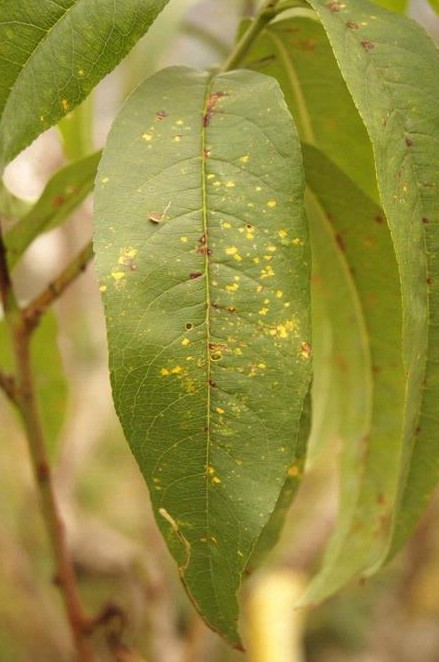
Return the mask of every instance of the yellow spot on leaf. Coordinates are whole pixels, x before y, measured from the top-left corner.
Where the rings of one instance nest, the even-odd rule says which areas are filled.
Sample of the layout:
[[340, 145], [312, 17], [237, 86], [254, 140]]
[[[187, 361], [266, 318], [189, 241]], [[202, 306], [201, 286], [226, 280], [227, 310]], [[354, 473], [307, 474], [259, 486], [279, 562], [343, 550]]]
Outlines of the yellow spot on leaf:
[[266, 315], [269, 311], [269, 309], [265, 307], [260, 310], [259, 309], [259, 314], [262, 315]]
[[148, 133], [144, 133], [142, 136], [142, 138], [146, 141], [151, 141], [153, 137], [153, 135]]
[[219, 181], [215, 181], [213, 185], [216, 187], [217, 187], [221, 186], [221, 182]]
[[234, 284], [227, 285], [226, 284], [225, 289], [230, 292], [235, 292], [238, 290], [239, 286], [237, 283], [232, 283]]
[[264, 363], [259, 363], [257, 367], [261, 369], [266, 369], [266, 364]]
[[181, 235], [180, 240], [183, 243], [187, 243], [188, 239], [188, 237], [186, 236], [182, 236]]
[[225, 250], [226, 254], [229, 255], [233, 255], [237, 253], [238, 251], [239, 250], [235, 247], [227, 247]]
[[271, 208], [272, 208], [276, 207], [277, 203], [277, 201], [275, 200], [270, 200], [268, 201], [267, 202], [267, 206]]
[[267, 248], [267, 250], [271, 252], [275, 252], [277, 250], [276, 246], [272, 245], [268, 245]]
[[254, 259], [253, 257], [253, 261], [255, 264], [259, 264], [260, 260], [260, 258], [259, 257], [255, 257]]
[[296, 477], [300, 474], [300, 470], [296, 465], [292, 465], [288, 470], [288, 475], [291, 477]]
[[182, 367], [180, 366], [176, 366], [172, 368], [171, 367], [170, 372], [172, 374], [178, 374], [182, 372]]
[[181, 342], [182, 347], [183, 346], [186, 346], [190, 344], [190, 340], [188, 338], [184, 338]]
[[109, 181], [109, 177], [105, 177], [101, 179], [101, 183], [104, 184], [105, 184]]
[[83, 69], [79, 69], [78, 71], [78, 75], [81, 76], [85, 75], [84, 74], [84, 70]]
[[276, 290], [275, 295], [278, 298], [282, 298], [284, 293], [280, 290]]
[[228, 188], [232, 188], [235, 187], [235, 183], [232, 181], [228, 181], [225, 186]]
[[176, 123], [176, 125], [180, 126], [184, 125], [184, 121], [182, 120], [177, 120]]
[[101, 293], [102, 292], [105, 292], [107, 290], [107, 286], [105, 285], [101, 285], [99, 289]]
[[226, 229], [230, 229], [232, 227], [230, 223], [228, 222], [223, 222], [222, 225], [223, 228]]
[[277, 231], [278, 236], [282, 239], [285, 239], [287, 237], [288, 233], [286, 230], [282, 229], [281, 229]]
[[270, 266], [272, 265], [268, 265], [268, 266], [262, 269], [260, 273], [262, 279], [263, 278], [272, 277], [275, 275], [272, 267]]
[[182, 137], [178, 135], [173, 138], [173, 142], [181, 142]]
[[168, 369], [164, 368], [163, 367], [160, 371], [160, 375], [165, 376], [169, 375], [170, 373]]
[[125, 272], [118, 271], [114, 271], [111, 273], [111, 277], [115, 280], [117, 281], [123, 279], [125, 276]]
[[62, 109], [63, 107], [64, 111], [67, 111], [69, 107], [69, 101], [68, 103], [67, 99], [62, 99], [61, 101]]
[[224, 411], [225, 410], [219, 407], [216, 407], [216, 412], [221, 415], [225, 413]]
[[212, 483], [216, 484], [220, 484], [221, 483], [221, 479], [217, 476], [214, 476], [212, 479]]
[[233, 258], [237, 261], [241, 261], [242, 259], [242, 258], [239, 254], [235, 254], [234, 256], [233, 254]]
[[249, 155], [245, 155], [239, 158], [240, 162], [245, 163], [247, 163], [249, 159]]
[[211, 173], [207, 175], [207, 179], [211, 179], [215, 178], [215, 174]]

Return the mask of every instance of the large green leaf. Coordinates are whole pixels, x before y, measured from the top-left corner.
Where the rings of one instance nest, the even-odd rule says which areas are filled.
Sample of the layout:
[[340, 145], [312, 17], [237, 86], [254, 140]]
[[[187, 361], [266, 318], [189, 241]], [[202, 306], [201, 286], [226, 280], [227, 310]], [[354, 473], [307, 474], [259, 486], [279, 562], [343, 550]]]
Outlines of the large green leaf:
[[378, 201], [373, 155], [369, 138], [340, 72], [325, 32], [317, 20], [301, 17], [296, 17], [271, 23], [259, 36], [244, 62], [247, 67], [274, 76], [280, 84], [297, 125], [302, 141], [317, 146], [370, 195]]
[[[58, 445], [57, 442], [65, 420], [68, 395], [68, 387], [58, 347], [58, 327], [56, 318], [52, 312], [48, 312], [42, 318], [33, 335], [31, 347], [31, 365], [35, 377], [38, 405], [41, 417], [43, 431], [51, 461], [55, 458]], [[3, 321], [0, 320], [0, 368], [6, 372], [13, 372], [14, 362], [9, 334]]]
[[234, 644], [238, 644], [236, 595], [253, 547], [273, 512], [296, 450], [300, 418], [310, 374], [308, 237], [303, 215], [303, 175], [298, 137], [276, 80], [246, 70], [216, 76], [176, 67], [161, 72], [137, 88], [114, 123], [97, 177], [95, 249], [106, 311], [114, 401], [127, 438], [149, 486], [156, 515], [192, 599], [208, 623]]
[[100, 151], [71, 164], [60, 170], [51, 178], [37, 202], [28, 212], [4, 237], [9, 267], [13, 268], [30, 244], [41, 234], [49, 231], [57, 227], [66, 220], [92, 190], [97, 169], [101, 155]]
[[405, 413], [405, 469], [401, 479], [401, 506], [394, 539], [394, 549], [398, 548], [408, 536], [437, 482], [439, 471], [439, 464], [437, 419], [439, 414], [439, 321], [438, 292], [439, 282], [438, 263], [435, 257], [438, 247], [437, 228], [439, 217], [438, 179], [439, 167], [439, 52], [420, 26], [408, 19], [382, 9], [364, 0], [349, 0], [326, 3], [322, 0], [309, 0], [321, 19], [330, 40], [340, 68], [366, 126], [373, 145], [380, 194], [391, 232], [399, 267], [403, 301], [404, 331], [403, 335], [405, 368], [408, 376], [408, 386]]
[[339, 514], [323, 567], [309, 588], [307, 600], [319, 600], [329, 595], [350, 579], [368, 571], [386, 552], [390, 538], [393, 509], [397, 500], [403, 440], [403, 422], [401, 414], [404, 406], [406, 380], [402, 358], [402, 310], [398, 268], [389, 231], [381, 210], [334, 165], [314, 148], [304, 146], [304, 164], [308, 187], [307, 206], [310, 223], [313, 255], [313, 344], [314, 352], [313, 407], [316, 417], [313, 423], [313, 442], [331, 444], [339, 458], [340, 474]]
[[0, 167], [9, 161], [41, 133], [78, 105], [101, 79], [114, 68], [146, 31], [166, 4], [168, 0], [125, 0], [119, 3], [112, 0], [31, 0], [1, 0], [0, 10]]

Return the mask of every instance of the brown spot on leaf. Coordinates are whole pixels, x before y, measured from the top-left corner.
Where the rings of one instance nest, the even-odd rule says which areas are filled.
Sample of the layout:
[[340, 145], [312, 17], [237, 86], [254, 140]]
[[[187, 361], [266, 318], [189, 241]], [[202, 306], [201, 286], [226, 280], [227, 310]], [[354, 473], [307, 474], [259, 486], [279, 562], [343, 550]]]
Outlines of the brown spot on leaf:
[[429, 224], [430, 221], [429, 218], [424, 216], [423, 218], [422, 216], [422, 223], [425, 224]]
[[210, 256], [212, 253], [212, 249], [211, 249], [206, 246], [201, 246], [196, 249], [195, 253], [201, 255], [205, 255]]
[[233, 306], [230, 306], [226, 307], [226, 310], [231, 313], [232, 313], [236, 312], [236, 308]]
[[168, 115], [165, 111], [161, 110], [163, 111], [158, 111], [155, 115], [155, 121], [158, 122], [159, 122], [165, 119]]
[[406, 137], [405, 140], [405, 142], [408, 147], [412, 147], [413, 146], [413, 142], [410, 138]]
[[368, 52], [369, 51], [371, 51], [374, 47], [375, 46], [373, 42], [366, 40], [360, 42], [362, 47]]
[[203, 151], [203, 157], [204, 159], [208, 159], [210, 155], [210, 150], [206, 148], [204, 148]]
[[204, 234], [198, 239], [200, 240], [198, 240], [200, 244], [206, 244], [207, 240], [207, 238], [205, 234]]
[[52, 206], [57, 207], [59, 207], [64, 204], [65, 200], [66, 199], [62, 196], [55, 196], [52, 200]]
[[326, 7], [332, 12], [337, 12], [341, 11], [342, 7], [340, 2], [336, 1], [332, 1], [327, 3], [326, 2]]
[[430, 285], [433, 283], [433, 278], [429, 276], [429, 277], [426, 278], [426, 282], [429, 286]]
[[349, 29], [359, 29], [359, 25], [356, 23], [352, 21], [348, 21], [346, 24]]
[[304, 51], [311, 51], [311, 52], [315, 50], [317, 43], [315, 39], [308, 39], [300, 42], [299, 43], [299, 48]]
[[384, 217], [380, 215], [376, 215], [374, 218], [374, 221], [379, 224], [383, 224], [385, 221]]
[[207, 127], [209, 125], [211, 118], [215, 111], [215, 107], [220, 99], [226, 96], [230, 96], [230, 94], [219, 91], [218, 92], [214, 92], [209, 95], [207, 99], [206, 110], [205, 114], [203, 116], [203, 127]]
[[214, 380], [210, 379], [208, 381], [208, 385], [213, 388], [216, 387], [216, 382], [215, 384]]
[[335, 239], [338, 246], [342, 252], [345, 252], [345, 246], [344, 241], [341, 235], [342, 234], [337, 233], [335, 236]]
[[189, 330], [193, 329], [193, 324], [189, 322], [187, 323], [186, 323], [185, 327], [188, 331]]
[[197, 279], [203, 275], [202, 272], [191, 272], [189, 276], [191, 280], [196, 279]]

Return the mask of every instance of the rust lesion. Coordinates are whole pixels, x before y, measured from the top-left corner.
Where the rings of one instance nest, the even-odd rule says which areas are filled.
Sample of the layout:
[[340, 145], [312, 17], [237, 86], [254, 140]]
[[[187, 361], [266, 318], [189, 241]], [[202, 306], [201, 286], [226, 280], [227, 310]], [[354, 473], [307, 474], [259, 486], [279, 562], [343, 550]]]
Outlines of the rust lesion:
[[205, 112], [203, 116], [203, 127], [207, 127], [209, 125], [212, 115], [216, 112], [216, 106], [219, 100], [224, 97], [228, 97], [231, 94], [220, 91], [214, 92], [208, 95], [207, 99]]

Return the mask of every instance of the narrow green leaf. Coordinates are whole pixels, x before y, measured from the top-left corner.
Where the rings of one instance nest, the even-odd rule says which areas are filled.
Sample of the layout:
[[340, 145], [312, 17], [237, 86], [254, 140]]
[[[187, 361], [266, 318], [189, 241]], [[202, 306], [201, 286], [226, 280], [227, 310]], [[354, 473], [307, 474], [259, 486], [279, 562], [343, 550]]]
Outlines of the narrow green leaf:
[[126, 435], [150, 489], [155, 513], [191, 597], [206, 621], [232, 643], [239, 646], [237, 592], [256, 541], [272, 515], [296, 451], [299, 423], [310, 374], [308, 237], [303, 215], [303, 179], [299, 140], [276, 80], [254, 72], [238, 71], [216, 76], [177, 67], [160, 72], [136, 89], [114, 123], [97, 177], [95, 249], [106, 311], [114, 401]]
[[87, 99], [59, 121], [57, 127], [61, 135], [65, 157], [70, 161], [77, 161], [89, 155], [93, 152], [93, 119], [94, 101], [93, 94], [90, 94]]
[[430, 5], [434, 11], [438, 14], [439, 14], [439, 0], [428, 0]]
[[310, 222], [313, 256], [313, 343], [314, 353], [313, 408], [318, 417], [313, 423], [312, 440], [333, 445], [339, 455], [340, 471], [340, 506], [336, 526], [322, 569], [310, 586], [307, 597], [309, 601], [320, 600], [329, 595], [349, 580], [370, 569], [386, 552], [391, 532], [392, 511], [397, 500], [403, 430], [402, 412], [405, 394], [405, 374], [402, 359], [402, 311], [398, 269], [389, 231], [381, 210], [334, 165], [323, 154], [306, 145], [303, 153], [308, 188], [308, 213]]
[[296, 121], [299, 133], [303, 142], [317, 146], [369, 195], [378, 200], [373, 155], [369, 138], [341, 74], [324, 30], [318, 22], [309, 18], [296, 17], [292, 19], [274, 21], [262, 32], [247, 56], [244, 66], [274, 76], [280, 84], [291, 112]]
[[97, 169], [101, 155], [99, 151], [58, 171], [48, 183], [39, 199], [30, 210], [4, 237], [10, 269], [14, 267], [27, 248], [38, 236], [59, 226], [87, 196], [92, 191]]
[[166, 4], [168, 0], [125, 0], [119, 3], [112, 0], [39, 0], [3, 0], [0, 4], [0, 167], [6, 164], [42, 132], [54, 124], [83, 100], [100, 80], [116, 66], [146, 31]]
[[32, 205], [28, 202], [18, 197], [11, 192], [1, 178], [0, 181], [0, 215], [8, 220], [15, 221], [20, 219], [28, 212]]
[[[50, 459], [54, 460], [57, 452], [59, 436], [65, 419], [68, 396], [68, 387], [58, 347], [58, 327], [55, 315], [49, 311], [42, 318], [40, 323], [34, 333], [31, 346], [31, 363], [36, 382], [37, 399], [45, 438]], [[14, 368], [14, 363], [10, 339], [4, 322], [0, 320], [0, 368], [6, 372], [12, 372]]]
[[437, 451], [438, 384], [439, 347], [438, 264], [434, 257], [437, 250], [437, 227], [439, 219], [439, 198], [437, 192], [439, 169], [439, 52], [422, 28], [409, 19], [384, 10], [364, 0], [347, 0], [326, 3], [322, 0], [309, 0], [321, 19], [330, 40], [340, 68], [366, 126], [373, 145], [380, 194], [391, 232], [399, 267], [402, 291], [404, 320], [403, 335], [405, 368], [408, 376], [408, 386], [405, 412], [405, 437], [404, 467], [401, 479], [401, 506], [395, 532], [393, 548], [397, 549], [407, 538], [437, 482], [439, 471], [439, 455]]

